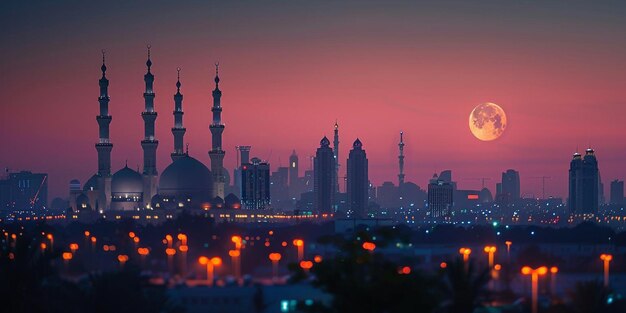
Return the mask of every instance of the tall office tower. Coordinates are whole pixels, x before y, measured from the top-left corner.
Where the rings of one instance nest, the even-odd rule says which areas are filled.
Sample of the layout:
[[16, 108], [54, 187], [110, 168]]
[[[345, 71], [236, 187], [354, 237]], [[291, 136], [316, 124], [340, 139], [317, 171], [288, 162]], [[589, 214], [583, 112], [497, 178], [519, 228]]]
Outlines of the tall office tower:
[[111, 153], [113, 145], [110, 141], [109, 133], [109, 126], [113, 117], [109, 113], [108, 106], [110, 99], [108, 92], [109, 81], [106, 76], [105, 54], [103, 50], [102, 55], [102, 67], [101, 65], [102, 76], [99, 81], [100, 93], [98, 99], [100, 110], [99, 115], [95, 117], [99, 126], [99, 141], [95, 145], [98, 155], [97, 190], [98, 188], [97, 205], [98, 209], [109, 209], [111, 201]]
[[289, 158], [289, 187], [296, 187], [299, 181], [299, 176], [298, 157], [295, 150], [293, 150], [293, 151]]
[[270, 182], [270, 192], [272, 204], [272, 208], [282, 211], [288, 209], [291, 203], [289, 195], [289, 189], [288, 185], [289, 171], [290, 168], [286, 167], [278, 167], [276, 171], [271, 173]]
[[399, 168], [398, 181], [399, 179], [398, 187], [401, 188], [404, 183], [405, 176], [404, 171], [404, 154], [403, 150], [405, 145], [403, 141], [403, 133], [401, 130], [400, 135], [400, 141], [398, 145], [399, 149], [399, 154], [398, 158], [399, 164]]
[[596, 214], [598, 211], [599, 187], [599, 178], [598, 163], [593, 149], [588, 148], [585, 153], [584, 157], [577, 153], [575, 153], [570, 163], [569, 176], [569, 188], [568, 207], [571, 213], [576, 215], [585, 214]]
[[514, 203], [520, 199], [520, 181], [519, 172], [512, 169], [508, 169], [507, 171], [502, 173], [501, 188], [499, 197], [501, 197], [501, 201], [505, 203]]
[[143, 201], [144, 207], [149, 205], [152, 198], [157, 192], [157, 183], [158, 173], [156, 165], [156, 152], [159, 143], [155, 136], [155, 121], [157, 117], [157, 113], [154, 107], [154, 102], [155, 94], [153, 88], [154, 80], [154, 76], [151, 72], [151, 68], [152, 64], [150, 56], [150, 46], [148, 46], [147, 72], [144, 76], [145, 88], [144, 96], [145, 106], [145, 111], [141, 113], [144, 123], [144, 139], [140, 142], [144, 153], [143, 163], [144, 161], [143, 172]]
[[215, 88], [212, 93], [213, 97], [213, 106], [211, 110], [213, 114], [213, 121], [209, 127], [212, 135], [212, 150], [209, 151], [209, 155], [211, 160], [211, 171], [213, 175], [213, 197], [219, 197], [224, 199], [225, 183], [226, 178], [224, 172], [223, 163], [225, 152], [222, 148], [222, 136], [225, 126], [221, 121], [221, 111], [222, 113], [221, 100], [222, 93], [219, 87], [220, 78], [219, 80], [218, 64], [216, 64]]
[[349, 157], [347, 160], [347, 185], [348, 207], [355, 218], [367, 218], [368, 194], [369, 189], [368, 170], [368, 162], [365, 151], [362, 148], [362, 142], [357, 138], [353, 144], [353, 148], [349, 153]]
[[[340, 168], [339, 159], [339, 133], [337, 120], [334, 125], [334, 135], [333, 148], [335, 164], [335, 171], [334, 176], [335, 176], [333, 189], [335, 194], [339, 193], [339, 166]], [[335, 208], [336, 210], [336, 205]]]
[[428, 209], [431, 218], [442, 218], [447, 217], [451, 214], [451, 210], [453, 206], [453, 185], [447, 180], [443, 180], [435, 174], [428, 184]]
[[270, 165], [257, 158], [252, 158], [251, 163], [242, 164], [242, 188], [241, 201], [246, 209], [262, 209], [269, 208], [270, 202]]
[[243, 164], [250, 163], [249, 156], [250, 151], [252, 146], [236, 146], [237, 162], [236, 167], [234, 171], [234, 192], [238, 192], [238, 196], [242, 194], [242, 188], [243, 188], [241, 183], [242, 167]]
[[611, 182], [610, 189], [610, 204], [615, 205], [622, 205], [624, 202], [624, 181], [615, 180]]
[[181, 84], [180, 81], [180, 68], [177, 68], [177, 80], [176, 84], [177, 90], [176, 94], [174, 96], [174, 102], [175, 104], [173, 113], [174, 117], [174, 125], [172, 129], [172, 133], [174, 137], [174, 150], [171, 155], [172, 161], [174, 161], [181, 157], [185, 156], [186, 154], [185, 150], [183, 150], [184, 142], [184, 136], [186, 132], [186, 129], [183, 125], [183, 117], [184, 113], [182, 107], [183, 96], [180, 91]]
[[333, 209], [334, 201], [334, 195], [335, 167], [335, 162], [333, 150], [330, 147], [330, 142], [326, 136], [320, 142], [320, 146], [317, 150], [314, 160], [314, 203], [315, 209], [321, 214], [334, 213]]

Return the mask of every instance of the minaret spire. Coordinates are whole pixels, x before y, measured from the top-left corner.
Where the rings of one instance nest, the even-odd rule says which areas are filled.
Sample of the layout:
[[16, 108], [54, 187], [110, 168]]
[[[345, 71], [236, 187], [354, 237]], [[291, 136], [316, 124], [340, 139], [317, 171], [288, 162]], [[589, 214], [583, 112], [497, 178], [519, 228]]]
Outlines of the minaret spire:
[[183, 117], [184, 113], [182, 107], [183, 96], [180, 91], [181, 84], [180, 79], [180, 66], [177, 70], [177, 84], [176, 82], [177, 91], [174, 97], [174, 102], [175, 104], [173, 113], [174, 117], [174, 125], [172, 129], [172, 133], [174, 137], [174, 150], [171, 156], [173, 161], [181, 157], [186, 155], [183, 149], [184, 143], [184, 137], [186, 129], [183, 125]]
[[[339, 159], [339, 136], [338, 123], [336, 119], [334, 126], [334, 135], [333, 148], [334, 152], [335, 170], [334, 192], [339, 194], [339, 166], [340, 168]], [[340, 197], [335, 197], [336, 200]]]
[[215, 88], [212, 92], [213, 100], [213, 106], [211, 110], [213, 114], [213, 121], [209, 127], [212, 135], [212, 149], [208, 152], [211, 160], [211, 171], [213, 175], [213, 196], [224, 199], [225, 185], [225, 179], [223, 163], [225, 152], [222, 148], [222, 135], [225, 126], [221, 121], [221, 114], [222, 110], [221, 103], [221, 97], [222, 93], [219, 88], [219, 84], [220, 80], [219, 75], [219, 63], [215, 62]]
[[96, 117], [99, 127], [99, 140], [95, 145], [98, 155], [98, 191], [99, 191], [97, 208], [109, 208], [111, 196], [111, 152], [113, 145], [110, 141], [109, 133], [109, 128], [112, 118], [110, 114], [108, 105], [110, 100], [108, 92], [109, 81], [106, 77], [105, 50], [102, 50], [102, 67], [101, 65], [102, 76], [99, 81], [100, 93], [98, 98], [99, 106], [99, 113]]
[[143, 170], [144, 184], [143, 203], [148, 206], [153, 196], [156, 195], [157, 182], [156, 153], [158, 145], [158, 141], [155, 136], [155, 121], [157, 117], [157, 113], [154, 108], [154, 102], [155, 94], [153, 88], [154, 80], [154, 76], [151, 72], [152, 61], [151, 60], [151, 45], [147, 45], [147, 51], [148, 57], [146, 62], [147, 72], [144, 76], [145, 88], [144, 97], [145, 107], [145, 111], [141, 113], [144, 123], [144, 139], [140, 142], [144, 153], [144, 165]]
[[405, 174], [404, 173], [404, 155], [403, 150], [405, 145], [403, 141], [403, 131], [401, 131], [400, 134], [400, 141], [398, 145], [399, 147], [399, 154], [398, 158], [399, 162], [399, 172], [398, 177], [399, 181], [398, 186], [401, 187], [404, 183]]

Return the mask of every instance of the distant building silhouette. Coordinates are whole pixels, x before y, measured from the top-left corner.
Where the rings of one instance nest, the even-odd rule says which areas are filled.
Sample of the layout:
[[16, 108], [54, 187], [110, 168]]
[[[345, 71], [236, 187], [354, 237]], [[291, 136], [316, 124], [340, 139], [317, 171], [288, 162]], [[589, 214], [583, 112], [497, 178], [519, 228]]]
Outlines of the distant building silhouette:
[[242, 190], [241, 201], [246, 209], [264, 209], [269, 207], [270, 203], [270, 165], [257, 158], [252, 158], [251, 163], [246, 163], [242, 165]]
[[622, 205], [624, 202], [624, 181], [615, 180], [611, 182], [610, 189], [610, 204], [615, 205]]
[[586, 150], [584, 157], [577, 153], [573, 154], [573, 158], [570, 163], [569, 176], [569, 187], [568, 208], [572, 214], [595, 214], [598, 212], [599, 192], [599, 178], [598, 163], [593, 149], [590, 148]]
[[333, 213], [334, 197], [335, 166], [334, 152], [330, 147], [330, 142], [326, 136], [320, 142], [320, 146], [317, 150], [314, 160], [314, 173], [313, 177], [314, 181], [314, 205], [316, 210], [321, 213]]
[[451, 182], [451, 172], [449, 177], [448, 175], [449, 171], [444, 171], [446, 174], [443, 179], [435, 174], [428, 184], [428, 210], [431, 218], [442, 218], [450, 216], [453, 205], [454, 187]]
[[288, 209], [291, 203], [289, 195], [289, 189], [288, 185], [289, 171], [290, 167], [278, 167], [276, 171], [271, 173], [270, 182], [270, 191], [272, 206], [272, 208], [280, 210], [284, 210]]
[[520, 179], [519, 172], [512, 169], [508, 169], [507, 171], [502, 173], [502, 177], [501, 182], [497, 187], [496, 197], [497, 201], [501, 203], [506, 204], [514, 203], [520, 200]]
[[365, 218], [367, 215], [369, 189], [368, 170], [368, 160], [365, 152], [362, 148], [362, 142], [357, 138], [353, 144], [353, 148], [349, 153], [349, 157], [347, 160], [347, 185], [348, 207], [355, 218]]
[[298, 155], [297, 155], [295, 150], [293, 150], [293, 151], [289, 158], [289, 180], [288, 182], [290, 187], [295, 187], [298, 185], [299, 181], [299, 164]]
[[33, 173], [29, 171], [20, 171], [22, 172], [9, 173], [7, 178], [0, 181], [0, 211], [8, 212], [23, 211], [40, 210], [47, 206], [48, 188], [48, 174], [42, 173]]

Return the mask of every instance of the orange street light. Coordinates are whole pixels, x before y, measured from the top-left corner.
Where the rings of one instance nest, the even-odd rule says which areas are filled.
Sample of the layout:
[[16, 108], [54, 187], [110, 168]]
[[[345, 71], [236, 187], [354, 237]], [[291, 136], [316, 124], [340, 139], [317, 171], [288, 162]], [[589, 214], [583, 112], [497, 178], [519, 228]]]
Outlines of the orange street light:
[[313, 262], [311, 261], [304, 261], [304, 260], [299, 263], [299, 264], [302, 269], [307, 273], [309, 272], [309, 271], [313, 266]]
[[63, 252], [62, 255], [62, 259], [67, 262], [68, 261], [72, 259], [73, 258], [73, 254], [70, 252]]
[[214, 275], [214, 268], [215, 266], [219, 266], [223, 263], [222, 262], [221, 258], [217, 257], [214, 257], [210, 259], [208, 257], [203, 256], [199, 257], [198, 261], [201, 265], [205, 265], [207, 268], [207, 280], [209, 285], [213, 287]]
[[171, 248], [172, 246], [173, 241], [173, 237], [171, 235], [167, 234], [165, 237], [165, 239], [167, 242], [168, 248]]
[[604, 286], [607, 287], [609, 286], [609, 263], [612, 261], [613, 257], [611, 254], [602, 254], [601, 253], [600, 258], [604, 263]]
[[445, 269], [447, 268], [447, 263], [445, 262], [441, 262], [440, 264], [440, 268]]
[[237, 235], [235, 235], [231, 237], [231, 241], [235, 244], [235, 248], [236, 250], [240, 250], [241, 249], [242, 241], [242, 237]]
[[[50, 233], [46, 236], [47, 238], [50, 242], [50, 247], [52, 251], [53, 249], [54, 242], [54, 238], [53, 234]], [[13, 234], [12, 237], [13, 238], [15, 239], [15, 234]]]
[[131, 232], [128, 233], [128, 236], [132, 239], [136, 237], [136, 234], [135, 233], [131, 231]]
[[44, 244], [43, 241], [40, 245], [40, 247], [42, 251], [46, 250], [47, 246], [45, 242]]
[[370, 252], [370, 253], [374, 251], [376, 247], [376, 245], [374, 243], [370, 242], [365, 242], [362, 244], [362, 248]]
[[85, 229], [84, 234], [85, 237], [89, 237], [90, 235], [90, 231], [86, 230]]
[[237, 280], [238, 282], [241, 276], [240, 271], [240, 258], [241, 254], [240, 250], [229, 250], [229, 256], [231, 257], [231, 261], [233, 269], [233, 274]]
[[298, 261], [301, 261], [304, 257], [304, 241], [301, 239], [297, 239], [293, 240], [293, 245], [297, 247], [298, 259]]
[[558, 267], [554, 266], [549, 269], [551, 274], [550, 280], [551, 286], [551, 293], [554, 294], [556, 293], [556, 275], [558, 272]]
[[137, 247], [137, 252], [140, 256], [142, 264], [142, 266], [144, 262], [145, 264], [145, 258], [149, 255], [150, 251], [147, 247], [139, 247], [138, 249]]
[[407, 275], [411, 273], [411, 268], [408, 266], [403, 266], [398, 269], [398, 274], [403, 275]]
[[528, 266], [524, 266], [521, 270], [522, 275], [531, 275], [532, 289], [531, 293], [532, 301], [532, 313], [538, 313], [538, 278], [540, 275], [544, 275], [548, 272], [548, 268], [544, 266], [534, 269]]
[[322, 256], [318, 255], [317, 254], [314, 258], [314, 262], [317, 263], [321, 263], [323, 259]]
[[280, 253], [271, 253], [269, 254], [269, 258], [272, 262], [273, 270], [273, 280], [274, 282], [277, 281], [278, 273], [278, 263], [281, 259], [282, 257]]
[[187, 235], [181, 233], [177, 235], [177, 239], [181, 241], [182, 241], [182, 245], [187, 245], [187, 239], [188, 239]]
[[70, 249], [72, 253], [76, 253], [74, 252], [79, 249], [79, 245], [76, 243], [71, 243], [69, 246]]
[[485, 246], [484, 248], [484, 252], [488, 254], [488, 260], [489, 268], [492, 268], [494, 264], [494, 255], [497, 250], [496, 246]]
[[119, 262], [121, 267], [123, 267], [128, 260], [129, 259], [128, 255], [123, 254], [119, 254], [117, 258]]
[[464, 247], [459, 249], [459, 253], [462, 255], [464, 263], [465, 262], [467, 262], [471, 253], [472, 252], [470, 248], [464, 248]]

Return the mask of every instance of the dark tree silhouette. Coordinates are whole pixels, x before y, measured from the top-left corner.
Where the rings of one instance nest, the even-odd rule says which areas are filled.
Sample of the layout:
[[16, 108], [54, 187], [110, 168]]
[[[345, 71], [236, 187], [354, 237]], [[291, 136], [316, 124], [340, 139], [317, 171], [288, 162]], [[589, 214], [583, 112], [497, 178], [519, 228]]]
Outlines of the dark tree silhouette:
[[480, 307], [482, 302], [487, 294], [486, 286], [490, 279], [489, 269], [480, 267], [471, 260], [467, 263], [458, 258], [453, 261], [448, 263], [446, 268], [443, 271], [443, 287], [444, 293], [448, 298], [442, 305], [440, 309], [442, 312], [457, 313], [472, 313], [476, 308]]

